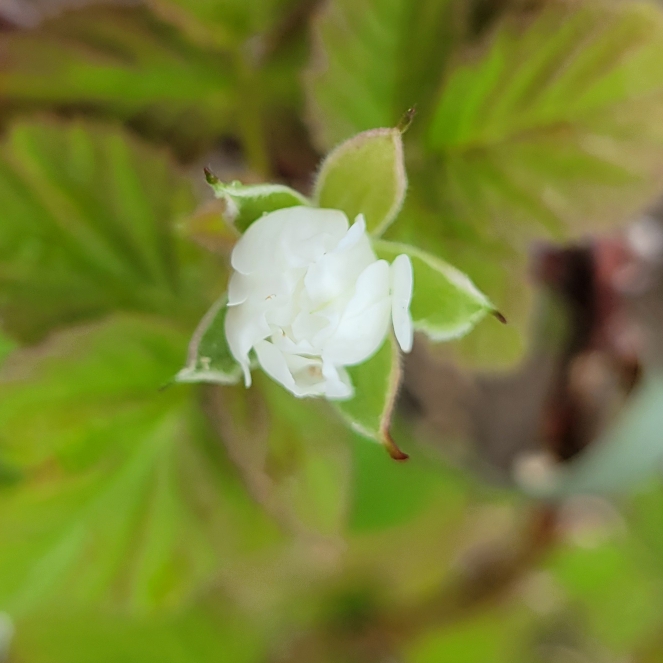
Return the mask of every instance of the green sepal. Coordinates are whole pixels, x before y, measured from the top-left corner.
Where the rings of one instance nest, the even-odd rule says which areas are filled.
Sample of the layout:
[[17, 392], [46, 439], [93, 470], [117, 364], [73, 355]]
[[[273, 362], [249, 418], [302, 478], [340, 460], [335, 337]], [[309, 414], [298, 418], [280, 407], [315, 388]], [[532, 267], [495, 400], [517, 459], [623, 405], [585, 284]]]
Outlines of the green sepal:
[[217, 198], [221, 199], [225, 202], [224, 219], [243, 233], [255, 221], [265, 214], [280, 209], [297, 206], [311, 206], [310, 201], [300, 193], [284, 185], [278, 184], [267, 184], [243, 185], [239, 182], [222, 183], [209, 169], [205, 169], [205, 175]]
[[338, 409], [351, 428], [363, 436], [381, 443], [395, 460], [406, 460], [409, 456], [401, 451], [390, 436], [389, 430], [393, 411], [402, 376], [399, 346], [391, 333], [379, 350], [367, 361], [359, 365], [347, 368], [356, 394], [349, 400], [336, 403]]
[[407, 186], [407, 180], [403, 157], [402, 131], [404, 127], [375, 129], [361, 133], [346, 141], [334, 149], [323, 162], [314, 187], [314, 201], [319, 207], [342, 210], [352, 223], [358, 214], [364, 215], [368, 232], [376, 236], [381, 235], [396, 217], [402, 206]]
[[189, 345], [187, 364], [175, 377], [175, 382], [188, 383], [200, 383], [235, 384], [241, 379], [242, 369], [230, 352], [225, 333], [225, 322], [227, 311], [227, 294], [223, 294], [215, 303], [202, 319], [193, 335]]
[[407, 254], [412, 262], [414, 277], [413, 297], [410, 309], [415, 329], [424, 332], [433, 340], [439, 342], [460, 338], [466, 335], [486, 314], [490, 313], [503, 320], [487, 297], [477, 289], [467, 275], [439, 258], [407, 244], [395, 243], [383, 240], [374, 240], [373, 247], [379, 257], [391, 262], [400, 254]]

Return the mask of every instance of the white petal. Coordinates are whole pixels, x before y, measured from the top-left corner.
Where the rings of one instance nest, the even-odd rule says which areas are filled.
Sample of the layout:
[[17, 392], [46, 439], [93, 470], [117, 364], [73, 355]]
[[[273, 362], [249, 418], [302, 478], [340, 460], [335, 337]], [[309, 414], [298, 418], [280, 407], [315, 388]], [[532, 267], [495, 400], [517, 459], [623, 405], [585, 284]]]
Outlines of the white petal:
[[281, 328], [286, 328], [290, 326], [297, 314], [298, 308], [292, 294], [268, 294], [263, 301], [263, 304], [267, 321], [271, 326]]
[[276, 257], [274, 251], [287, 224], [289, 218], [287, 214], [282, 214], [285, 210], [280, 210], [266, 215], [252, 223], [234, 247], [231, 257], [231, 265], [237, 271], [243, 274], [249, 274], [256, 271], [267, 271], [274, 265]]
[[271, 377], [292, 392], [296, 393], [294, 378], [287, 364], [283, 353], [274, 346], [271, 342], [265, 341], [260, 341], [254, 346], [258, 361], [265, 372]]
[[404, 253], [395, 258], [391, 266], [392, 315], [393, 326], [396, 338], [403, 352], [410, 352], [413, 344], [413, 325], [411, 315], [409, 310], [413, 292], [413, 270], [410, 258]]
[[348, 229], [347, 217], [341, 211], [303, 207], [292, 207], [282, 209], [266, 214], [251, 225], [237, 243], [231, 257], [231, 263], [234, 269], [244, 274], [273, 272], [276, 268], [291, 267], [304, 267], [338, 244]]
[[319, 355], [319, 351], [315, 350], [311, 342], [306, 339], [296, 342], [291, 339], [282, 328], [274, 330], [271, 336], [271, 341], [279, 350], [285, 354], [312, 356]]
[[323, 362], [322, 369], [325, 380], [325, 396], [330, 399], [337, 400], [345, 400], [354, 396], [354, 390], [348, 374], [345, 368], [335, 366], [329, 362]]
[[354, 365], [362, 363], [372, 356], [381, 346], [388, 332], [390, 315], [390, 298], [386, 298], [367, 309], [357, 316], [343, 319], [333, 336], [324, 346], [322, 357], [339, 365]]
[[371, 264], [362, 271], [356, 281], [354, 294], [346, 306], [343, 317], [351, 317], [361, 314], [368, 308], [385, 297], [389, 297], [390, 285], [390, 271], [389, 264], [384, 260], [378, 260]]
[[250, 386], [251, 382], [248, 354], [252, 347], [258, 342], [269, 336], [271, 332], [263, 312], [245, 304], [229, 307], [225, 321], [225, 334], [231, 353], [242, 367], [244, 372], [246, 386]]
[[325, 396], [338, 399], [343, 398], [348, 398], [352, 391], [347, 374], [344, 370], [341, 376], [337, 371], [328, 376], [324, 376], [322, 362], [317, 358], [310, 358], [284, 354], [278, 350], [275, 345], [267, 341], [261, 341], [255, 346], [256, 354], [261, 366], [266, 373], [298, 397], [317, 396]]
[[311, 341], [317, 337], [320, 333], [325, 331], [330, 325], [329, 320], [324, 316], [317, 313], [300, 312], [293, 321], [291, 326], [293, 339], [297, 342], [301, 342], [305, 339]]
[[367, 267], [357, 280], [355, 294], [347, 305], [337, 328], [323, 346], [323, 358], [337, 365], [353, 365], [363, 362], [379, 349], [388, 331], [391, 306], [389, 291], [390, 268], [386, 261], [380, 260]]
[[311, 341], [312, 345], [321, 351], [327, 342], [333, 335], [337, 328], [340, 322], [347, 303], [346, 298], [339, 298], [317, 312], [317, 315], [326, 320], [327, 324], [317, 333], [312, 337]]
[[297, 355], [285, 355], [285, 360], [293, 376], [295, 384], [293, 391], [298, 397], [313, 396], [323, 396], [326, 392], [326, 380], [323, 374], [322, 365], [322, 361], [317, 357], [304, 357]]
[[359, 214], [356, 218], [353, 224], [335, 248], [335, 251], [339, 252], [348, 250], [358, 243], [362, 237], [366, 234], [366, 226], [365, 219], [363, 214]]
[[362, 215], [358, 215], [356, 222], [347, 232], [335, 248], [319, 258], [316, 262], [309, 267], [304, 280], [306, 291], [312, 301], [320, 305], [324, 304], [346, 293], [350, 294], [358, 277], [366, 267], [377, 260], [365, 231], [365, 223]]
[[228, 286], [228, 306], [235, 306], [244, 303], [247, 299], [251, 291], [250, 280], [244, 275], [238, 272], [234, 272], [231, 277]]
[[280, 245], [277, 250], [283, 253], [285, 262], [292, 267], [307, 267], [337, 245], [346, 233], [348, 228], [348, 220], [344, 213], [338, 210], [297, 207], [283, 210], [289, 212], [289, 219], [286, 227], [280, 239]]

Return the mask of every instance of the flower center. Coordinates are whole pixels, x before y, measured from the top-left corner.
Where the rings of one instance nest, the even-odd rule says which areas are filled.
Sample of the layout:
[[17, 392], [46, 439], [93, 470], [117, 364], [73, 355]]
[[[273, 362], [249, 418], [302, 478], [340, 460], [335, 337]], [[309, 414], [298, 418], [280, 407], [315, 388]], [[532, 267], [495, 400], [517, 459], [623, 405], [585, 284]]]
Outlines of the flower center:
[[322, 377], [322, 370], [320, 366], [318, 365], [312, 365], [308, 366], [307, 371], [310, 377], [316, 379], [321, 379]]

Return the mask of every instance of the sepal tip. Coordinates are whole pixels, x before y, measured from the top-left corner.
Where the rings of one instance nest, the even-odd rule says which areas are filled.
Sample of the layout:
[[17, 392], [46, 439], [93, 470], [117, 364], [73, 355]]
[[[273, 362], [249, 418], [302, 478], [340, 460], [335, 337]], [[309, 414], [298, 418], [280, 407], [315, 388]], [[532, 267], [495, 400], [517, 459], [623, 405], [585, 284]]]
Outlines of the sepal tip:
[[396, 126], [396, 129], [403, 135], [410, 127], [415, 117], [417, 112], [416, 104], [409, 108], [408, 108], [399, 121]]
[[493, 312], [492, 310], [492, 315], [501, 323], [506, 325], [508, 322], [506, 318], [503, 314], [496, 310], [494, 310]]
[[218, 177], [211, 171], [209, 167], [205, 166], [203, 169], [206, 180], [209, 185], [213, 186], [219, 183]]
[[409, 455], [401, 450], [394, 441], [389, 431], [383, 430], [381, 433], [382, 439], [382, 443], [385, 448], [392, 459], [399, 462], [403, 462], [409, 460]]

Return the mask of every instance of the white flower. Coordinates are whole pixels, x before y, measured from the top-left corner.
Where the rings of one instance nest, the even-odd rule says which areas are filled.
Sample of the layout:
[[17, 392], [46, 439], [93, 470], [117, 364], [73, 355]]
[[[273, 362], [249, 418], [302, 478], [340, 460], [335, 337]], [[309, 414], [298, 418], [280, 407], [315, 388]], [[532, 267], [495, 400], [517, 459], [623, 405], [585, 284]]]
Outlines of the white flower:
[[338, 210], [292, 207], [266, 214], [250, 226], [234, 248], [231, 261], [234, 272], [230, 280], [225, 331], [231, 352], [244, 370], [246, 385], [250, 385], [249, 352], [253, 349], [263, 370], [297, 396], [323, 396], [333, 399], [344, 399], [353, 396], [353, 388], [345, 367], [362, 363], [372, 356], [384, 342], [392, 319], [396, 337], [402, 349], [407, 352], [411, 349], [413, 332], [409, 310], [413, 281], [411, 261], [407, 255], [399, 255], [392, 264], [377, 259], [366, 233], [364, 215], [359, 215], [351, 228], [346, 215]]

